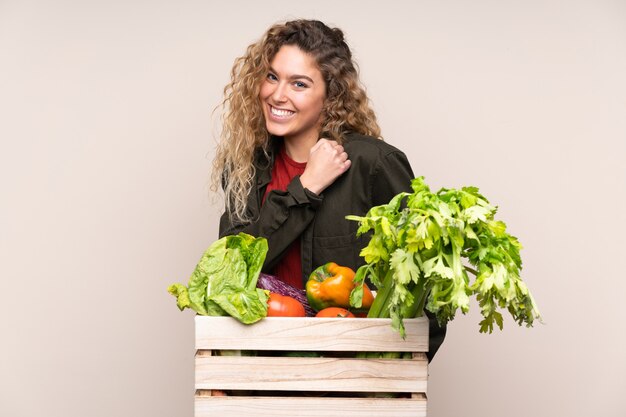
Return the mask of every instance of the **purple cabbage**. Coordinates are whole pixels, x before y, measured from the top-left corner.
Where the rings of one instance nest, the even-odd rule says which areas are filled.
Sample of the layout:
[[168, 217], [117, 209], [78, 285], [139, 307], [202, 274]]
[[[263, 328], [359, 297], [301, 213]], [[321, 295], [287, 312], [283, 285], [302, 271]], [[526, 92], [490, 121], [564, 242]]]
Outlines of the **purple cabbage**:
[[307, 317], [315, 316], [316, 312], [310, 306], [304, 289], [299, 289], [280, 280], [278, 277], [262, 273], [260, 273], [257, 282], [257, 288], [267, 290], [285, 296], [289, 296], [297, 300], [303, 304]]

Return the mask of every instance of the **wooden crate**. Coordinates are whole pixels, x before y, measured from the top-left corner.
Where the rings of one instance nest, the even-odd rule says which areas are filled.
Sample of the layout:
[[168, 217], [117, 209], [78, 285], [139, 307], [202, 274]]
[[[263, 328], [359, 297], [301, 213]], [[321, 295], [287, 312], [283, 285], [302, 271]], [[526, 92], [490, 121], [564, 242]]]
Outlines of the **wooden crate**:
[[[252, 325], [244, 325], [230, 317], [196, 316], [195, 417], [238, 417], [251, 415], [257, 417], [406, 417], [426, 416], [427, 360], [425, 353], [428, 348], [428, 322], [426, 318], [405, 320], [407, 337], [404, 341], [392, 328], [388, 319], [346, 318], [290, 318], [276, 317], [266, 318]], [[352, 352], [410, 352], [409, 359], [357, 359]], [[323, 357], [294, 357], [276, 356], [276, 351], [323, 352]], [[257, 351], [257, 356], [220, 356], [218, 350], [246, 350]], [[393, 393], [393, 398], [372, 397], [372, 393]], [[228, 390], [230, 396], [216, 396], [214, 390]]]

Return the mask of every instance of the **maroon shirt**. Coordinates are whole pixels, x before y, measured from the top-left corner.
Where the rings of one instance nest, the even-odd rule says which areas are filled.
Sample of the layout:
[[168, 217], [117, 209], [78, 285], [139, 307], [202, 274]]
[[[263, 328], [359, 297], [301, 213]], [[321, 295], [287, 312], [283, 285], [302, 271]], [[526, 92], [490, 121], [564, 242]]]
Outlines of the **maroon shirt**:
[[[282, 146], [280, 151], [275, 159], [271, 175], [271, 180], [266, 189], [262, 202], [264, 203], [269, 191], [276, 190], [286, 191], [288, 184], [292, 181], [294, 177], [303, 173], [306, 167], [306, 162], [302, 163], [297, 162], [291, 159], [287, 154], [284, 146]], [[284, 282], [298, 288], [303, 288], [300, 241], [297, 237], [289, 247], [283, 257], [279, 260], [272, 273]]]

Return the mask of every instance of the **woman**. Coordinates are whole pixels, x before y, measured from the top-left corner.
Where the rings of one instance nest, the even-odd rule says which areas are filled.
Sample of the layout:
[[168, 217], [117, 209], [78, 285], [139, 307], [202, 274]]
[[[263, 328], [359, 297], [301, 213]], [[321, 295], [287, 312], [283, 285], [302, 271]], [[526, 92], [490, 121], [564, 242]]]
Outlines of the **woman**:
[[[349, 48], [340, 29], [330, 28], [320, 21], [296, 20], [272, 26], [260, 41], [249, 46], [245, 55], [237, 59], [231, 73], [231, 81], [225, 89], [223, 130], [214, 163], [212, 190], [223, 187], [226, 199], [226, 210], [220, 221], [219, 237], [243, 232], [267, 238], [270, 247], [262, 271], [273, 274], [290, 284], [302, 289], [310, 272], [316, 267], [332, 261], [356, 270], [363, 262], [358, 253], [367, 243], [367, 237], [356, 238], [357, 223], [344, 219], [347, 214], [363, 215], [373, 206], [387, 203], [397, 193], [410, 190], [410, 182], [414, 175], [404, 153], [381, 140], [379, 127], [362, 86]], [[438, 328], [431, 319], [431, 357], [443, 339], [445, 329]]]

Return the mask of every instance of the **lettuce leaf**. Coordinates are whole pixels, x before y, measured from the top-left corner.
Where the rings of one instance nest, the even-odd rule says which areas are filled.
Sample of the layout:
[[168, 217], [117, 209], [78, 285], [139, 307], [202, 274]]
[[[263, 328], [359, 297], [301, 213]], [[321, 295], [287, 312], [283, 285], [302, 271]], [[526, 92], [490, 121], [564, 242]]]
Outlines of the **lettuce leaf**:
[[199, 314], [220, 316], [229, 315], [236, 318], [246, 324], [254, 323], [267, 315], [267, 293], [255, 287], [268, 249], [267, 239], [254, 237], [244, 233], [239, 234], [223, 237], [210, 245], [201, 258], [191, 276], [187, 287], [178, 283], [169, 286], [168, 291], [177, 298], [177, 305], [180, 310], [190, 308]]

